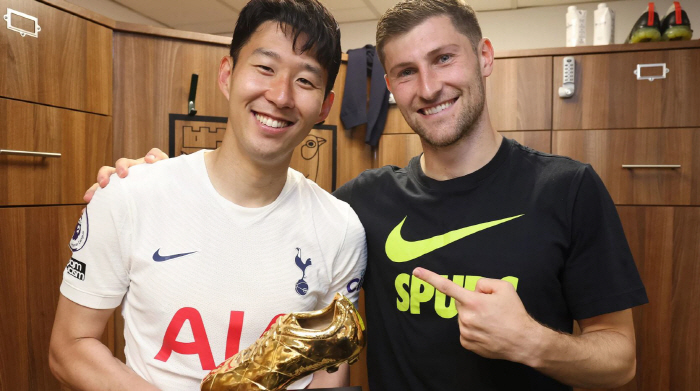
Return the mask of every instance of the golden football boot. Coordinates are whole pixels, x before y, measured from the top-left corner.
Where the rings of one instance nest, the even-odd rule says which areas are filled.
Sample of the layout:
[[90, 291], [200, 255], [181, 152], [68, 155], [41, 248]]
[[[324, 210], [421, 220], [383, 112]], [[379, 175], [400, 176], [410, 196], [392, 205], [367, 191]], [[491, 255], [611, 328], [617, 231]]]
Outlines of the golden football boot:
[[353, 304], [343, 294], [337, 293], [332, 303], [324, 309], [310, 312], [291, 313], [282, 317], [252, 345], [226, 360], [204, 378], [201, 384], [201, 391], [238, 391], [283, 390], [295, 381], [316, 371], [324, 369], [330, 372], [335, 372], [343, 362], [355, 363], [365, 345], [364, 325]]

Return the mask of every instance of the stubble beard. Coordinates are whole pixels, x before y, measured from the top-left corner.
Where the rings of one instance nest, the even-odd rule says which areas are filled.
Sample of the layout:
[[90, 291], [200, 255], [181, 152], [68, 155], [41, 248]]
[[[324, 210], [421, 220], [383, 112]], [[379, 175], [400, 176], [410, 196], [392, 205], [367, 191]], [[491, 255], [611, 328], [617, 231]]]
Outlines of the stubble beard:
[[465, 103], [465, 107], [458, 115], [456, 126], [457, 130], [453, 132], [448, 130], [441, 132], [431, 131], [415, 121], [411, 126], [415, 133], [426, 143], [432, 147], [436, 148], [447, 147], [454, 144], [467, 137], [473, 132], [480, 119], [483, 112], [485, 101], [485, 89], [480, 70], [477, 66], [475, 69], [476, 91], [469, 89], [469, 96], [461, 96], [460, 99], [469, 99]]

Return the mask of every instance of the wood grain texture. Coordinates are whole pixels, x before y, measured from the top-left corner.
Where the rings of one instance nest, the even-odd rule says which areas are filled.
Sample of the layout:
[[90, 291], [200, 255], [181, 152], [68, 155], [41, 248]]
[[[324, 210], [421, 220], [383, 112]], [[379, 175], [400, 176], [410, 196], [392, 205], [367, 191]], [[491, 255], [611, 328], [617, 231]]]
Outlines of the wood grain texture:
[[[696, 87], [700, 84], [700, 50], [692, 49], [659, 51], [586, 55], [575, 56], [576, 66], [575, 76], [576, 92], [571, 99], [562, 99], [558, 97], [556, 90], [562, 83], [562, 57], [555, 57], [553, 65], [553, 129], [608, 129], [631, 128], [686, 127], [700, 127], [700, 96]], [[664, 62], [670, 71], [665, 79], [659, 79], [652, 82], [645, 80], [637, 80], [633, 72], [639, 64], [654, 64]], [[653, 71], [648, 69], [643, 75]]]
[[195, 43], [176, 39], [152, 37], [144, 35], [114, 32], [114, 157], [142, 157], [154, 146], [167, 152], [169, 133], [168, 114], [186, 114], [191, 77], [194, 72], [199, 75], [196, 99], [197, 116], [213, 116], [228, 117], [227, 101], [218, 88], [217, 79], [220, 60], [229, 52], [223, 45]]
[[637, 344], [637, 376], [628, 384], [613, 390], [623, 391], [695, 390], [700, 379], [700, 335], [697, 331], [697, 326], [700, 321], [700, 308], [697, 304], [700, 299], [700, 289], [697, 282], [700, 278], [700, 267], [697, 261], [700, 257], [700, 207], [659, 207], [619, 206], [618, 210], [631, 250], [648, 294], [650, 303], [633, 309]]
[[383, 134], [413, 134], [414, 132], [412, 128], [407, 123], [399, 109], [397, 105], [390, 105], [389, 108], [386, 122], [385, 127]]
[[112, 135], [111, 130], [112, 121], [109, 117], [38, 105], [0, 98], [0, 128], [6, 130], [0, 133], [0, 149], [48, 152], [57, 152], [63, 155], [59, 158], [44, 158], [24, 156], [0, 155], [0, 205], [36, 205], [82, 203], [83, 192], [93, 183], [98, 169], [113, 162], [111, 150]]
[[674, 329], [671, 314], [671, 300], [673, 288], [672, 279], [673, 263], [674, 207], [643, 207], [623, 206], [618, 209], [628, 242], [647, 292], [650, 303], [633, 309], [637, 347], [637, 373], [635, 379], [621, 390], [670, 390], [671, 351], [671, 343], [672, 333], [667, 332]]
[[493, 127], [499, 131], [522, 130], [546, 130], [551, 129], [552, 57], [534, 57], [530, 58], [496, 59], [494, 62], [492, 74], [486, 79], [486, 95], [490, 117]]
[[[223, 45], [230, 45], [231, 43], [232, 37], [227, 37], [216, 35], [195, 32], [176, 30], [167, 28], [116, 21], [114, 29], [115, 31], [131, 33], [136, 33], [166, 38], [172, 38], [203, 43], [209, 43]], [[231, 20], [231, 28], [235, 27], [235, 21]]]
[[374, 167], [374, 153], [373, 148], [365, 143], [366, 125], [362, 125], [351, 129], [346, 129], [340, 119], [340, 114], [345, 87], [345, 80], [347, 72], [347, 55], [344, 55], [346, 59], [341, 65], [333, 89], [335, 95], [335, 99], [329, 115], [324, 123], [337, 126], [337, 155], [336, 178], [337, 188], [355, 177], [365, 170]]
[[87, 9], [81, 7], [64, 0], [36, 0], [80, 17], [104, 26], [113, 30], [115, 26], [115, 21], [112, 19]]
[[[700, 180], [697, 175], [700, 171], [700, 158], [696, 150], [700, 142], [700, 129], [621, 129], [616, 130], [564, 131], [553, 131], [553, 153], [566, 156], [592, 165], [602, 179], [616, 204], [655, 205], [700, 205]], [[681, 164], [681, 169], [623, 169], [622, 164]]]
[[[350, 366], [350, 386], [361, 386], [363, 391], [364, 390], [370, 391], [367, 375], [367, 349], [365, 348], [361, 353], [358, 361], [354, 364]], [[360, 292], [360, 296], [358, 300], [358, 311], [362, 319], [366, 322], [365, 299], [364, 288]]]
[[674, 208], [673, 265], [673, 276], [671, 310], [672, 328], [658, 331], [670, 335], [671, 341], [671, 358], [670, 362], [671, 378], [669, 389], [674, 390], [687, 390], [694, 389], [700, 382], [700, 333], [697, 328], [700, 323], [700, 277], [700, 208]]
[[[38, 23], [41, 28], [37, 38], [27, 36], [23, 37], [18, 33], [5, 28], [0, 29], [0, 47], [4, 48], [4, 55], [0, 56], [0, 96], [106, 115], [110, 115], [112, 108], [112, 31], [107, 28], [36, 1], [18, 0], [0, 0], [0, 9], [10, 8], [38, 18]], [[13, 22], [21, 23], [21, 17], [13, 18]]]
[[384, 134], [380, 139], [377, 151], [377, 167], [382, 167], [388, 165], [392, 165], [400, 167], [404, 167], [408, 165], [410, 159], [422, 153], [422, 147], [420, 138], [416, 133], [410, 134]]
[[[0, 326], [0, 390], [57, 390], [61, 388], [48, 369], [48, 349], [63, 270], [71, 256], [68, 244], [82, 209], [81, 205], [55, 207], [0, 208], [0, 259], [3, 271], [0, 275], [0, 303], [3, 309], [3, 318]], [[110, 348], [114, 343], [108, 339], [113, 335], [113, 326], [109, 325], [102, 340]]]
[[546, 56], [591, 54], [608, 53], [633, 52], [693, 48], [700, 48], [700, 40], [696, 39], [695, 40], [685, 41], [651, 42], [640, 44], [623, 44], [575, 47], [562, 47], [533, 49], [496, 51], [495, 58], [529, 57], [538, 56], [536, 57]]
[[512, 139], [523, 145], [540, 152], [551, 153], [551, 131], [527, 131], [513, 132], [507, 131], [509, 132], [498, 132], [503, 136], [507, 138]]

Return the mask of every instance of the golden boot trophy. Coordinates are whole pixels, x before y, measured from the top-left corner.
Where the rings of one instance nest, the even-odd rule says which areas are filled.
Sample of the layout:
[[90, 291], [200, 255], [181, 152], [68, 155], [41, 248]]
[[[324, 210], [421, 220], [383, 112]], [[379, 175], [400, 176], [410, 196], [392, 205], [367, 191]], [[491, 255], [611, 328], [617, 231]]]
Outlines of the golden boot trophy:
[[238, 391], [283, 390], [293, 382], [323, 368], [329, 372], [335, 372], [343, 362], [355, 363], [365, 345], [364, 326], [360, 317], [352, 303], [338, 292], [329, 306], [317, 311], [297, 313], [291, 313], [282, 317], [252, 345], [226, 360], [203, 379], [201, 386], [201, 391]]

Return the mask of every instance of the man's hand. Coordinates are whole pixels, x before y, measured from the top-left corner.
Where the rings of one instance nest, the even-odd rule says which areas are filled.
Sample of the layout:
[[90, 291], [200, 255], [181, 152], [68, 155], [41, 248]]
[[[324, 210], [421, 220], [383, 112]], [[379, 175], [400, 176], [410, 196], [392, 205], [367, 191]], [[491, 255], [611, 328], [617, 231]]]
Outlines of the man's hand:
[[115, 167], [103, 166], [98, 172], [97, 179], [97, 183], [93, 184], [86, 192], [83, 198], [85, 202], [89, 202], [98, 188], [103, 188], [108, 185], [110, 176], [116, 172], [121, 179], [128, 175], [128, 170], [130, 167], [144, 163], [150, 164], [162, 160], [169, 159], [168, 155], [166, 154], [158, 148], [152, 148], [143, 158], [137, 159], [120, 158], [115, 162]]
[[501, 280], [483, 278], [478, 281], [474, 293], [435, 273], [422, 268], [416, 268], [413, 273], [417, 277], [434, 286], [437, 290], [454, 299], [458, 315], [461, 346], [485, 358], [502, 359], [523, 363], [529, 362], [528, 357], [532, 349], [529, 348], [537, 339], [544, 327], [527, 314], [523, 304], [511, 283]]
[[421, 268], [416, 268], [413, 274], [455, 300], [459, 323], [461, 346], [486, 358], [504, 359], [527, 365], [567, 385], [584, 388], [612, 388], [627, 384], [634, 376], [636, 367], [634, 327], [631, 308], [578, 320], [582, 335], [575, 336], [555, 331], [540, 324], [527, 314], [522, 302], [511, 284], [505, 281], [483, 278], [478, 281], [474, 293], [439, 275]]

